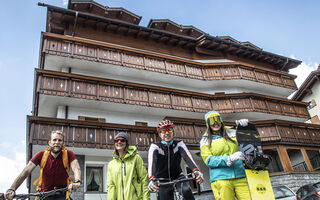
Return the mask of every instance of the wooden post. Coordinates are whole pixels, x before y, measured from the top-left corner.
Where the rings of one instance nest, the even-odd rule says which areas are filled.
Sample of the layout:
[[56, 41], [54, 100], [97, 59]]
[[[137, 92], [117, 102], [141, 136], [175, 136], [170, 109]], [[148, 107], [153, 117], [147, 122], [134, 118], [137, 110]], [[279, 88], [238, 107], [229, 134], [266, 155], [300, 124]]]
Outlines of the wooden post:
[[287, 152], [287, 148], [281, 145], [279, 147], [278, 145], [279, 156], [283, 167], [285, 172], [293, 172], [293, 168], [289, 157]]
[[301, 148], [301, 151], [304, 158], [306, 164], [308, 168], [308, 171], [314, 171], [314, 170], [310, 161], [310, 160], [308, 156], [305, 148]]

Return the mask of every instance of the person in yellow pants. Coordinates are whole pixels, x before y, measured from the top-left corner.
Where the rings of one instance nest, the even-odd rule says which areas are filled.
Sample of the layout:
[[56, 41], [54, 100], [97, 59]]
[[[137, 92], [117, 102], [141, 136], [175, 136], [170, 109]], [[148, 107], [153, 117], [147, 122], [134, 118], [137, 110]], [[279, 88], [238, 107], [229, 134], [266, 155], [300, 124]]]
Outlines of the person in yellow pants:
[[[236, 196], [238, 200], [250, 200], [250, 196], [249, 189], [242, 160], [244, 160], [244, 156], [242, 152], [239, 151], [235, 136], [235, 130], [231, 127], [225, 126], [218, 112], [214, 111], [210, 111], [205, 116], [207, 129], [200, 142], [200, 149], [203, 160], [209, 168], [211, 187], [216, 200], [234, 200]], [[236, 120], [236, 125], [247, 126], [249, 120], [245, 119]]]

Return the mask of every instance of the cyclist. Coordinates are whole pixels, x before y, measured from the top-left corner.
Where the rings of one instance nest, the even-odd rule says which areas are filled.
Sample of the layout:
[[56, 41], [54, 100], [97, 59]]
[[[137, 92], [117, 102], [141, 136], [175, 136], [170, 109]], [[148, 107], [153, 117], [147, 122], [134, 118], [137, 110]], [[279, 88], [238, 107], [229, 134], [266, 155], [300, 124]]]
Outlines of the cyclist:
[[113, 160], [109, 163], [108, 167], [107, 180], [108, 200], [150, 200], [150, 194], [148, 188], [148, 178], [147, 171], [144, 166], [142, 158], [139, 155], [135, 146], [129, 146], [129, 137], [127, 133], [123, 132], [119, 132], [115, 137], [114, 147], [114, 151]]
[[[80, 187], [81, 181], [81, 171], [77, 160], [73, 152], [65, 149], [64, 144], [64, 136], [61, 130], [52, 131], [48, 144], [49, 145], [46, 151], [39, 151], [29, 162], [7, 191], [5, 195], [6, 199], [12, 200], [15, 194], [15, 191], [30, 174], [34, 170], [37, 165], [40, 165], [46, 152], [49, 151], [46, 158], [47, 160], [42, 172], [42, 178], [40, 174], [40, 180], [41, 184], [38, 191], [40, 192], [44, 192], [52, 190], [56, 188], [61, 188], [68, 187], [68, 192], [76, 191]], [[68, 165], [69, 169], [71, 168], [74, 174], [75, 179], [73, 183], [68, 184], [69, 175], [65, 168], [64, 163], [66, 159], [66, 155], [67, 153]], [[68, 193], [60, 194], [46, 198], [46, 200], [52, 199], [57, 200], [70, 199]]]
[[[169, 181], [186, 178], [185, 177], [182, 172], [181, 165], [181, 158], [183, 158], [187, 164], [189, 168], [193, 170], [193, 176], [200, 185], [203, 181], [203, 175], [199, 170], [192, 157], [189, 151], [183, 141], [178, 141], [173, 139], [174, 135], [174, 124], [169, 120], [162, 120], [157, 126], [157, 130], [162, 141], [155, 143], [151, 144], [148, 154], [148, 173], [150, 182], [148, 187], [150, 191], [158, 192], [158, 200], [174, 200], [174, 189], [171, 185], [160, 187], [158, 187], [159, 183], [159, 178], [161, 182], [161, 180], [166, 179], [166, 181]], [[177, 184], [178, 191], [182, 191], [182, 196], [187, 200], [194, 200], [193, 194], [189, 184], [189, 182], [182, 182]]]
[[[200, 149], [203, 160], [209, 168], [211, 186], [216, 200], [234, 200], [236, 195], [238, 200], [245, 200], [250, 199], [249, 189], [243, 164], [241, 160], [245, 159], [243, 153], [239, 151], [235, 136], [231, 135], [234, 128], [225, 126], [218, 112], [214, 111], [210, 111], [205, 116], [207, 129], [200, 143]], [[240, 120], [236, 120], [236, 125], [247, 126], [248, 124], [248, 119], [242, 119]]]

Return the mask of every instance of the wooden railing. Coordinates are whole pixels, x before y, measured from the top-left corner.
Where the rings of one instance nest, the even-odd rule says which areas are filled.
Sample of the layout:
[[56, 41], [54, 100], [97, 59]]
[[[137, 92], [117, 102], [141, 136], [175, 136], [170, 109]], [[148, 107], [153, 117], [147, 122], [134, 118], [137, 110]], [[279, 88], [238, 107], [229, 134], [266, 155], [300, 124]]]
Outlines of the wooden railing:
[[[274, 143], [299, 144], [308, 145], [315, 145], [320, 146], [320, 125], [316, 125], [304, 123], [286, 121], [282, 120], [265, 120], [263, 121], [255, 121], [250, 123], [255, 124], [260, 134], [261, 138], [263, 144]], [[201, 135], [206, 131], [206, 127], [203, 120], [195, 120], [179, 118], [167, 117], [167, 118], [174, 122], [176, 132], [183, 133], [187, 133], [192, 136], [195, 136], [197, 142], [200, 141]], [[233, 126], [236, 124], [226, 122], [226, 125]], [[181, 138], [185, 137], [181, 133]]]
[[284, 72], [280, 72], [266, 68], [254, 66], [248, 64], [237, 62], [223, 63], [216, 63], [206, 64], [189, 60], [176, 58], [172, 56], [166, 56], [162, 54], [158, 54], [139, 50], [121, 47], [114, 45], [91, 41], [83, 39], [69, 37], [47, 33], [43, 33], [44, 37], [42, 51], [47, 54], [63, 56], [104, 63], [119, 65], [132, 68], [141, 69], [174, 75], [184, 77], [203, 80], [231, 80], [242, 79], [296, 90], [297, 87], [294, 81], [295, 76]]
[[[152, 143], [159, 140], [159, 138], [155, 127], [148, 127], [128, 125], [107, 123], [93, 122], [74, 120], [59, 119], [42, 117], [28, 116], [29, 134], [29, 143], [43, 145], [47, 145], [52, 130], [63, 130], [65, 137], [65, 142], [67, 146], [102, 149], [112, 149], [114, 144], [114, 136], [120, 131], [128, 132], [130, 136], [130, 143], [136, 145], [139, 150], [147, 150]], [[287, 121], [273, 121], [261, 121], [259, 122], [253, 122], [257, 127], [261, 137], [263, 145], [273, 142], [273, 144], [281, 143], [320, 146], [320, 125], [316, 126], [302, 123], [295, 123]], [[182, 140], [190, 147], [199, 148], [199, 143], [204, 132], [205, 133], [206, 127], [203, 120], [196, 120], [168, 117], [166, 117], [174, 122], [175, 135], [175, 139]], [[284, 129], [289, 131], [292, 134], [287, 134], [282, 131]], [[232, 123], [227, 123], [227, 125], [235, 125]], [[299, 132], [297, 129], [299, 126]]]
[[74, 97], [72, 98], [93, 99], [108, 102], [122, 103], [129, 104], [162, 108], [195, 112], [207, 112], [211, 110], [216, 110], [222, 113], [249, 112], [259, 112], [297, 117], [308, 118], [310, 117], [306, 108], [307, 103], [272, 97], [268, 96], [249, 93], [214, 95], [205, 94], [173, 89], [113, 80], [51, 71], [43, 70], [36, 70], [38, 79], [37, 82], [37, 92], [41, 94]]
[[50, 133], [54, 130], [63, 130], [65, 137], [65, 143], [67, 146], [88, 148], [105, 149], [113, 149], [114, 142], [114, 138], [117, 133], [121, 131], [127, 132], [130, 136], [130, 144], [134, 144], [140, 150], [147, 150], [152, 143], [159, 140], [158, 136], [154, 127], [147, 127], [124, 125], [106, 123], [88, 122], [86, 121], [70, 120], [51, 118], [28, 116], [29, 134], [29, 143], [41, 145], [46, 145], [50, 137]]

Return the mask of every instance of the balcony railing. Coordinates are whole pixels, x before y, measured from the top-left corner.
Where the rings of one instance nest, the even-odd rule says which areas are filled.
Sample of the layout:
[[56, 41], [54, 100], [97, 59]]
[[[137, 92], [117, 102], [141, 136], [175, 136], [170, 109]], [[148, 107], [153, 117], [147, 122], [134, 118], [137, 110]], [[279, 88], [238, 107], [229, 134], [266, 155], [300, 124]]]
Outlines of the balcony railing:
[[297, 89], [296, 85], [294, 81], [295, 77], [284, 72], [278, 72], [273, 70], [237, 62], [225, 63], [204, 64], [199, 62], [191, 61], [149, 52], [134, 49], [126, 48], [104, 43], [95, 42], [83, 39], [74, 38], [48, 33], [43, 33], [44, 37], [42, 51], [47, 54], [69, 57], [98, 62], [119, 65], [132, 68], [141, 69], [174, 75], [184, 77], [203, 80], [232, 80], [241, 79], [248, 80], [295, 90]]
[[[65, 134], [65, 141], [67, 146], [103, 149], [113, 149], [114, 137], [119, 131], [126, 131], [130, 136], [130, 143], [136, 145], [139, 150], [147, 150], [152, 142], [159, 141], [159, 138], [155, 127], [148, 127], [128, 125], [96, 122], [50, 118], [42, 117], [28, 116], [29, 134], [29, 143], [42, 145], [46, 145], [52, 130], [63, 130]], [[262, 121], [258, 122], [253, 122], [257, 127], [261, 137], [263, 146], [271, 142], [274, 144], [286, 143], [307, 145], [320, 146], [320, 126], [300, 123], [295, 123], [287, 121], [274, 121]], [[182, 140], [190, 147], [199, 148], [199, 143], [204, 132], [205, 133], [206, 127], [203, 120], [196, 120], [180, 118], [166, 117], [175, 123], [175, 139]], [[293, 132], [297, 126], [301, 127], [307, 135], [301, 134], [284, 135], [281, 131], [285, 126], [290, 127]], [[225, 123], [228, 125], [235, 125], [232, 123]]]
[[[303, 123], [280, 120], [266, 120], [262, 121], [256, 121], [252, 122], [257, 128], [261, 137], [262, 144], [274, 143], [273, 144], [279, 143], [294, 144], [299, 144], [315, 146], [320, 146], [320, 125], [316, 125]], [[201, 136], [205, 132], [206, 128], [203, 120], [193, 120], [189, 119], [168, 117], [168, 119], [172, 120], [175, 124], [175, 129], [177, 129], [177, 132], [186, 133], [196, 137], [196, 141], [200, 141]], [[226, 122], [226, 124], [232, 126], [236, 124], [230, 123]]]
[[114, 137], [118, 132], [123, 131], [127, 132], [130, 136], [130, 144], [136, 145], [139, 150], [147, 150], [152, 143], [158, 140], [155, 127], [147, 127], [124, 125], [105, 123], [90, 122], [84, 121], [73, 120], [69, 120], [50, 118], [28, 116], [29, 134], [29, 143], [41, 145], [47, 145], [47, 143], [50, 138], [50, 133], [54, 130], [62, 130], [65, 135], [65, 143], [67, 146], [88, 148], [105, 149], [113, 149], [114, 141]]
[[222, 94], [212, 95], [206, 94], [153, 86], [93, 77], [43, 70], [37, 70], [38, 81], [37, 90], [40, 94], [63, 96], [85, 99], [93, 99], [102, 101], [138, 105], [194, 112], [207, 112], [211, 110], [216, 110], [222, 113], [249, 112], [258, 112], [282, 115], [294, 117], [309, 118], [309, 114], [306, 108], [307, 103], [272, 97], [268, 96], [249, 93], [231, 94]]

